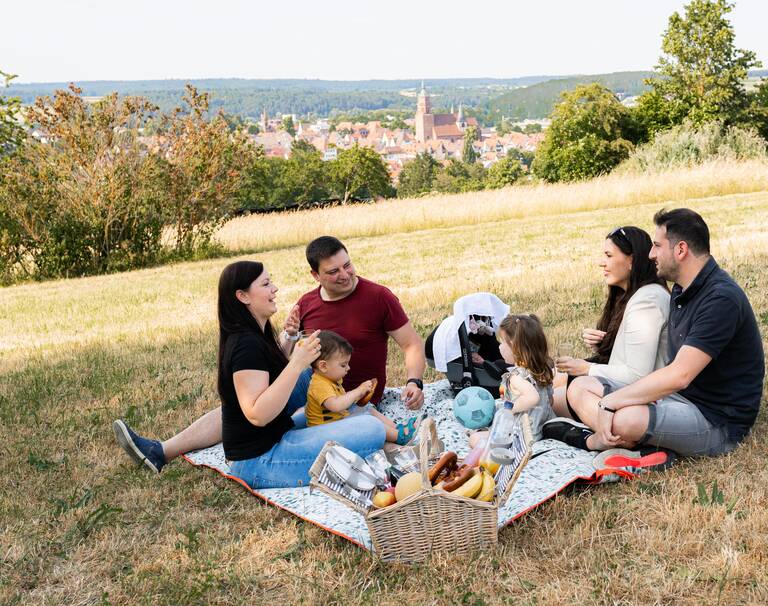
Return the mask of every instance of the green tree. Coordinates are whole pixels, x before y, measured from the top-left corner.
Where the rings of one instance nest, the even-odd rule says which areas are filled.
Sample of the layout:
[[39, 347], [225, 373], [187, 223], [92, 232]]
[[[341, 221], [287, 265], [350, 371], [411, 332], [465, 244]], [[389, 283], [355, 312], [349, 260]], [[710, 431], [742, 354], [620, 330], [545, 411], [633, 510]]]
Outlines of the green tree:
[[445, 193], [459, 193], [463, 192], [476, 191], [484, 189], [486, 172], [483, 166], [477, 162], [470, 164], [451, 158], [444, 170], [436, 176], [434, 186], [437, 191]]
[[246, 133], [241, 130], [231, 132], [223, 113], [209, 116], [209, 93], [199, 93], [195, 87], [187, 84], [183, 107], [178, 107], [164, 120], [159, 151], [166, 165], [167, 185], [167, 198], [166, 207], [170, 213], [170, 223], [174, 231], [176, 252], [187, 255], [199, 248], [209, 246], [214, 232], [239, 205], [244, 176], [259, 152], [249, 141]]
[[509, 122], [506, 118], [502, 117], [495, 125], [496, 131], [497, 136], [503, 136], [507, 134], [512, 131], [512, 129]]
[[243, 168], [242, 173], [241, 186], [236, 195], [236, 206], [235, 211], [250, 211], [265, 208], [271, 205], [275, 179], [269, 160], [264, 155], [263, 146], [256, 146], [253, 150], [248, 161]]
[[323, 162], [321, 153], [311, 145], [305, 142], [296, 141], [292, 147], [292, 152], [289, 160], [273, 159], [271, 169], [272, 181], [274, 191], [271, 197], [272, 206], [289, 206], [294, 204], [303, 205], [329, 198], [331, 194], [328, 184], [330, 179], [327, 163]]
[[372, 148], [355, 145], [352, 148], [340, 151], [337, 159], [330, 163], [330, 172], [333, 192], [342, 199], [342, 203], [347, 203], [351, 197], [362, 198], [374, 198], [379, 196], [390, 197], [393, 193], [393, 189], [386, 164], [380, 155]]
[[[716, 120], [732, 124], [746, 107], [747, 97], [743, 84], [750, 68], [761, 66], [754, 52], [735, 48], [733, 27], [727, 17], [735, 5], [727, 0], [692, 0], [685, 8], [685, 14], [673, 13], [670, 17], [667, 30], [663, 33], [662, 52], [656, 70], [660, 77], [646, 80], [656, 97], [640, 104], [639, 115], [649, 136], [668, 123], [679, 124], [686, 118], [695, 124]], [[651, 109], [647, 116], [643, 109]]]
[[744, 120], [747, 124], [754, 127], [762, 137], [768, 140], [768, 79], [763, 79], [755, 91], [749, 95], [749, 104]]
[[161, 249], [162, 228], [166, 222], [164, 166], [159, 156], [146, 151], [140, 140], [141, 125], [156, 108], [144, 99], [134, 97], [118, 98], [116, 94], [107, 95], [97, 104], [89, 105], [80, 97], [81, 90], [71, 85], [70, 90], [58, 90], [53, 98], [40, 97], [27, 112], [27, 120], [43, 137], [26, 139], [4, 163], [0, 185], [0, 272], [6, 282], [21, 276], [42, 278], [79, 275], [126, 269], [155, 261]]
[[638, 143], [643, 143], [653, 139], [656, 133], [662, 132], [682, 123], [685, 118], [683, 113], [679, 111], [680, 107], [672, 104], [656, 90], [651, 90], [638, 97], [636, 106], [631, 110], [638, 126]]
[[[24, 129], [20, 122], [22, 115], [21, 100], [16, 97], [7, 97], [0, 94], [0, 158], [16, 149], [23, 139], [25, 135]], [[4, 87], [8, 87], [9, 83], [17, 76], [8, 74], [0, 70], [0, 77], [3, 81]]]
[[544, 140], [538, 148], [533, 165], [534, 174], [550, 182], [577, 180], [591, 177], [607, 172], [628, 156], [634, 146], [630, 139], [635, 133], [630, 111], [620, 103], [613, 93], [601, 85], [595, 83], [578, 87], [572, 91], [563, 93], [561, 102], [556, 105], [551, 115], [551, 124], [546, 132]]
[[506, 153], [506, 157], [515, 159], [525, 167], [529, 169], [531, 168], [533, 161], [535, 157], [535, 153], [530, 151], [523, 150], [518, 148], [513, 147], [508, 149]]
[[296, 131], [294, 123], [291, 115], [283, 116], [282, 123], [282, 128], [289, 134], [293, 137], [296, 135]]
[[479, 138], [478, 129], [474, 126], [469, 126], [466, 130], [464, 136], [464, 141], [462, 153], [462, 161], [467, 164], [471, 164], [475, 163], [477, 159], [477, 155], [474, 149], [474, 142]]
[[487, 171], [485, 182], [486, 189], [496, 189], [505, 187], [514, 184], [525, 174], [520, 161], [513, 156], [508, 155], [494, 163]]
[[311, 143], [303, 139], [298, 139], [291, 144], [291, 154], [313, 154], [318, 151]]
[[397, 192], [399, 197], [404, 198], [417, 196], [421, 194], [431, 192], [433, 189], [435, 178], [441, 172], [441, 168], [438, 162], [427, 152], [419, 153], [413, 160], [405, 162], [399, 176]]

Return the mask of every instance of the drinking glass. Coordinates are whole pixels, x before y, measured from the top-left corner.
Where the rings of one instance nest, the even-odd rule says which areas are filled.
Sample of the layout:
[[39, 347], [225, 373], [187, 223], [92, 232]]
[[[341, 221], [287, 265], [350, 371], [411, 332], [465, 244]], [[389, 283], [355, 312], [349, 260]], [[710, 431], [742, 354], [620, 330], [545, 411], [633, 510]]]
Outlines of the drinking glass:
[[555, 369], [556, 373], [558, 370], [557, 366], [559, 361], [564, 358], [572, 358], [574, 353], [574, 346], [572, 342], [560, 342], [557, 347], [557, 351], [555, 361]]
[[396, 465], [406, 472], [419, 471], [419, 461], [418, 457], [414, 451], [413, 447], [409, 446], [404, 448], [395, 454], [394, 459]]
[[573, 342], [560, 342], [557, 347], [557, 358], [568, 357], [573, 357], [574, 351], [575, 350]]
[[388, 483], [387, 469], [391, 466], [383, 450], [378, 450], [365, 457], [365, 460], [373, 470], [377, 478], [377, 485], [386, 484]]

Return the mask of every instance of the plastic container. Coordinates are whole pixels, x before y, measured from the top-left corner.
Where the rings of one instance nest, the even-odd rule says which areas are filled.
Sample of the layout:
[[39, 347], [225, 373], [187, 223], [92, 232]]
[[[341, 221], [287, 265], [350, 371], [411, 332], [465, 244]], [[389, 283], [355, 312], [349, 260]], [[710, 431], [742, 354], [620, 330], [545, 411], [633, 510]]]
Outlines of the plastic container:
[[480, 459], [485, 449], [487, 442], [487, 438], [481, 438], [475, 446], [464, 458], [462, 462], [463, 464], [467, 464], [471, 467], [478, 465]]

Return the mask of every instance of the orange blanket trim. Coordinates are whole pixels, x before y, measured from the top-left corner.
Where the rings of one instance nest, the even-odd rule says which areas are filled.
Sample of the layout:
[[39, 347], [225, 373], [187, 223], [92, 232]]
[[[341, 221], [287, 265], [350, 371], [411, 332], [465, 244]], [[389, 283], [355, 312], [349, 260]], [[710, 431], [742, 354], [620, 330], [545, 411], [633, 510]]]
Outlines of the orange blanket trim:
[[[220, 475], [239, 484], [252, 494], [266, 503], [283, 510], [301, 519], [337, 536], [341, 537], [362, 548], [368, 550], [366, 546], [347, 535], [336, 530], [325, 526], [314, 520], [305, 517], [271, 500], [249, 486], [241, 479], [232, 475], [225, 474], [218, 469], [208, 465], [195, 463], [185, 455], [181, 455], [187, 462], [196, 467], [204, 467], [214, 470]], [[577, 476], [544, 499], [517, 514], [504, 523], [504, 528], [534, 509], [553, 498], [565, 489], [578, 481], [596, 484], [605, 476], [616, 475], [628, 479], [636, 479], [638, 475], [624, 469], [616, 468], [606, 468], [595, 471], [592, 476]]]
[[214, 470], [220, 475], [239, 484], [252, 494], [268, 504], [283, 510], [305, 521], [315, 525], [333, 534], [345, 539], [362, 548], [367, 550], [366, 546], [360, 543], [354, 539], [334, 529], [325, 526], [314, 520], [305, 517], [292, 510], [285, 507], [271, 500], [262, 494], [251, 488], [248, 484], [238, 477], [224, 473], [218, 469], [209, 465], [195, 463], [185, 455], [181, 455], [187, 462], [196, 467], [205, 467]]

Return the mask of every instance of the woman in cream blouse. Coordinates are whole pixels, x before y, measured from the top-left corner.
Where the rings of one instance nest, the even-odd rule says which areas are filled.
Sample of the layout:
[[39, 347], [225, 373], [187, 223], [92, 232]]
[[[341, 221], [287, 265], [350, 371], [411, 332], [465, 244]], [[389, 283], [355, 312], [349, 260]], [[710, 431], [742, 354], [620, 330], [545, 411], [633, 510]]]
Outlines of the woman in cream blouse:
[[[657, 277], [655, 264], [648, 257], [652, 242], [648, 233], [638, 227], [627, 226], [614, 229], [606, 238], [600, 264], [608, 290], [608, 296], [596, 329], [584, 329], [583, 339], [595, 354], [587, 360], [561, 356], [556, 362], [558, 371], [568, 375], [568, 386], [556, 389], [554, 405], [555, 412], [560, 416], [582, 421], [574, 409], [585, 388], [600, 389], [608, 385], [613, 389], [629, 384], [667, 364], [667, 323], [669, 312], [670, 296], [665, 282]], [[592, 377], [593, 381], [580, 381], [578, 385], [570, 386], [572, 378], [586, 375]], [[588, 425], [590, 419], [583, 419]]]

